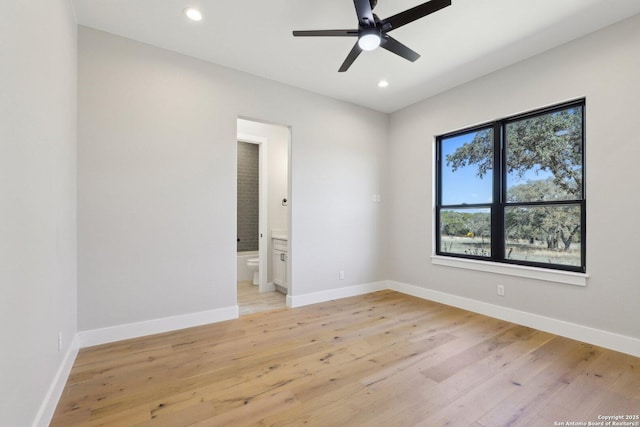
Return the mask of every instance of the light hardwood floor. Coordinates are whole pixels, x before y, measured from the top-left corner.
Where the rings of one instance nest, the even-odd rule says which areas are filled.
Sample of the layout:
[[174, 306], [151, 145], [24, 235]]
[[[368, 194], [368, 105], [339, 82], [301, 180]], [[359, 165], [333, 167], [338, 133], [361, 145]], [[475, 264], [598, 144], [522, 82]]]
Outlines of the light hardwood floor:
[[51, 426], [242, 426], [246, 425], [283, 426], [533, 426], [554, 426], [554, 422], [579, 421], [598, 421], [598, 415], [640, 414], [640, 359], [514, 324], [389, 291], [385, 291], [305, 307], [252, 314], [230, 321], [84, 349], [79, 353]]
[[259, 292], [258, 286], [253, 285], [251, 281], [242, 281], [237, 283], [237, 297], [239, 309], [239, 315], [243, 315], [266, 311], [283, 308], [286, 306], [286, 296], [282, 293], [276, 291], [268, 292]]

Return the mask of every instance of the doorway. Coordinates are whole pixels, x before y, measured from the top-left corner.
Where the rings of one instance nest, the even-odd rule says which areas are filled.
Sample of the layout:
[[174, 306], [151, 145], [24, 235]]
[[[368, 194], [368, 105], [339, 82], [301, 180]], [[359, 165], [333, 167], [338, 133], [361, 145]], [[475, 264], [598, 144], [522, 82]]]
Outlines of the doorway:
[[290, 127], [278, 125], [242, 118], [237, 118], [238, 168], [237, 197], [238, 229], [238, 304], [241, 315], [261, 311], [285, 307], [286, 295], [290, 294], [291, 284], [287, 277], [290, 273], [289, 262], [289, 220], [290, 216], [289, 189], [289, 177]]

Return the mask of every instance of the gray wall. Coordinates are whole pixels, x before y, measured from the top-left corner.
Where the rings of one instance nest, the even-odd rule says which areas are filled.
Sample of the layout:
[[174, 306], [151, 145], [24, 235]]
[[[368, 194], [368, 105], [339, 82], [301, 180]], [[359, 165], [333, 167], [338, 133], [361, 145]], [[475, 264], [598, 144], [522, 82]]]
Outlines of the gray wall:
[[[2, 340], [0, 355], [0, 426], [27, 426], [33, 423], [76, 332], [76, 135], [77, 39], [75, 17], [69, 0], [52, 0], [48, 1], [3, 1], [0, 19], [0, 214], [0, 333]], [[62, 350], [58, 352], [58, 335], [61, 331], [63, 340]]]
[[258, 241], [259, 226], [259, 145], [239, 141], [237, 149], [237, 236], [238, 240], [237, 247], [237, 252], [253, 251], [257, 251], [259, 247]]
[[[392, 211], [387, 255], [390, 259], [390, 278], [405, 283], [634, 337], [640, 339], [640, 264], [637, 259], [640, 230], [637, 225], [640, 200], [637, 196], [637, 184], [640, 180], [640, 146], [638, 132], [640, 57], [640, 15], [409, 107], [391, 116], [391, 153], [390, 162]], [[429, 261], [433, 250], [433, 136], [498, 118], [580, 97], [586, 97], [587, 268], [589, 276], [587, 287], [581, 287], [434, 265]], [[497, 283], [505, 285], [506, 295], [502, 298], [496, 295]]]
[[[387, 177], [387, 115], [91, 29], [79, 27], [78, 244], [79, 329], [86, 330], [232, 306], [236, 306], [236, 146], [237, 116], [292, 126], [292, 194], [291, 229], [293, 294], [303, 294], [384, 279], [382, 205], [370, 202], [372, 193], [383, 193]], [[346, 280], [339, 280], [338, 270], [346, 270]]]

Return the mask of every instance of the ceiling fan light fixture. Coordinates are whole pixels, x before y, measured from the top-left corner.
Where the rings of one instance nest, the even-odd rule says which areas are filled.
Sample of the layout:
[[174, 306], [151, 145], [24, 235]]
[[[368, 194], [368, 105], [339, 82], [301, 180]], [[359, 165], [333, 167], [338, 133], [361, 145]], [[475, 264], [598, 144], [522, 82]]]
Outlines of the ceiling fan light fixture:
[[190, 19], [194, 21], [201, 21], [203, 17], [200, 11], [194, 8], [188, 7], [190, 8], [185, 8], [184, 11], [185, 15]]
[[358, 42], [358, 46], [364, 51], [371, 51], [375, 49], [380, 46], [381, 40], [381, 36], [377, 31], [373, 30], [374, 31], [364, 32], [359, 36]]

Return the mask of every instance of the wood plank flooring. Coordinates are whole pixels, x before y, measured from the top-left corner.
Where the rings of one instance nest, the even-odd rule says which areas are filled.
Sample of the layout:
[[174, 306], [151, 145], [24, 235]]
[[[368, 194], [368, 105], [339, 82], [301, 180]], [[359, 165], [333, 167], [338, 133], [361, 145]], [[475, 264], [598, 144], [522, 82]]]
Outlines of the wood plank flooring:
[[379, 292], [305, 307], [250, 314], [235, 320], [80, 350], [52, 422], [52, 426], [359, 426], [554, 426], [567, 421], [598, 422], [598, 415], [640, 415], [640, 359], [506, 322], [390, 291]]
[[241, 281], [237, 283], [237, 296], [239, 309], [239, 313], [241, 316], [254, 313], [278, 309], [286, 307], [286, 296], [282, 293], [276, 291], [268, 292], [259, 292], [258, 286], [253, 285], [251, 281]]

